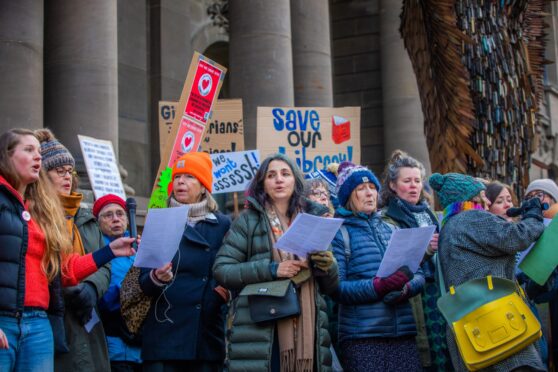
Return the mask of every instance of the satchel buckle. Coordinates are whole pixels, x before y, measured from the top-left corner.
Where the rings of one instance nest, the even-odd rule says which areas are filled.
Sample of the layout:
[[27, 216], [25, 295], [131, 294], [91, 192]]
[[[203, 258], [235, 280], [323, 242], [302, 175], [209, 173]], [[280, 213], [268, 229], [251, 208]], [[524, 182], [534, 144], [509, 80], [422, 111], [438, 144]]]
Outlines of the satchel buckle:
[[274, 308], [270, 308], [269, 312], [272, 316], [273, 315], [276, 313], [276, 309]]

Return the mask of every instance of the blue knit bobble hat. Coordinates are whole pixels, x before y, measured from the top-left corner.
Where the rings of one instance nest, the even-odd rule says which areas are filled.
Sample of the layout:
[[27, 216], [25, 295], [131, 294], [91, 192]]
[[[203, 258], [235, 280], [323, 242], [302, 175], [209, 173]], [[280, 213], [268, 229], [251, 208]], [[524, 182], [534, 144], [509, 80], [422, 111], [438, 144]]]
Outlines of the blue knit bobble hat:
[[429, 182], [430, 186], [435, 190], [442, 208], [445, 208], [449, 205], [456, 202], [462, 202], [470, 200], [481, 192], [481, 191], [487, 189], [483, 183], [471, 176], [458, 173], [448, 173], [444, 175], [436, 173], [430, 177]]
[[35, 135], [40, 143], [40, 150], [42, 158], [42, 167], [47, 171], [64, 166], [69, 165], [75, 168], [75, 161], [72, 155], [64, 145], [59, 142], [51, 131], [45, 128], [46, 129], [39, 129], [35, 131]]
[[347, 161], [341, 163], [338, 170], [338, 176], [336, 184], [336, 191], [340, 206], [345, 206], [353, 190], [359, 185], [363, 183], [369, 182], [373, 183], [378, 191], [380, 191], [380, 184], [376, 176], [367, 168]]

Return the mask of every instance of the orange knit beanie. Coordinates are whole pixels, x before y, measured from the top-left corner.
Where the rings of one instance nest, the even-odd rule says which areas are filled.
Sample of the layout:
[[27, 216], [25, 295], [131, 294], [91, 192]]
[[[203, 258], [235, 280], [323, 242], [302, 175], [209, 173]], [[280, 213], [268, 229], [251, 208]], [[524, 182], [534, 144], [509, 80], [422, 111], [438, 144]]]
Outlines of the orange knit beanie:
[[189, 152], [180, 157], [173, 166], [171, 182], [169, 186], [168, 194], [170, 195], [172, 191], [172, 184], [176, 175], [183, 174], [191, 174], [206, 188], [208, 192], [212, 192], [212, 184], [213, 180], [212, 173], [212, 162], [208, 153], [202, 152]]

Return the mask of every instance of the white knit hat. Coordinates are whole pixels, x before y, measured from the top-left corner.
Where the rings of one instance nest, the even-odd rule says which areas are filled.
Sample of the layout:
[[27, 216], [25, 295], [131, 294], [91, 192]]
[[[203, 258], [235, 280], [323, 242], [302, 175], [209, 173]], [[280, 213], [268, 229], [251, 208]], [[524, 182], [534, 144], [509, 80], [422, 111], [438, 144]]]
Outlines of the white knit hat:
[[544, 192], [548, 194], [553, 198], [555, 202], [558, 202], [558, 186], [553, 180], [549, 179], [537, 179], [539, 180], [532, 181], [529, 185], [526, 191], [526, 195], [533, 191], [539, 190]]

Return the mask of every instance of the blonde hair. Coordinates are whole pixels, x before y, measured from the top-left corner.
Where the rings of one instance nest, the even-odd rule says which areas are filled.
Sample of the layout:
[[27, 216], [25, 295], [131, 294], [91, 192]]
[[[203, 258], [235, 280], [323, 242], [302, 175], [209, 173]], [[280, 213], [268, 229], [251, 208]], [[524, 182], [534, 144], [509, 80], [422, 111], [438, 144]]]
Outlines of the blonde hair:
[[208, 209], [210, 212], [214, 212], [218, 210], [218, 205], [216, 201], [213, 197], [211, 193], [210, 193], [206, 190], [205, 194], [204, 192], [205, 197], [207, 200], [207, 205]]
[[[50, 282], [60, 271], [60, 257], [70, 253], [72, 245], [66, 226], [63, 210], [57, 193], [44, 170], [40, 169], [39, 180], [27, 185], [23, 198], [28, 202], [28, 209], [32, 217], [45, 234], [46, 246], [41, 266]], [[35, 136], [33, 131], [25, 129], [13, 129], [0, 135], [0, 173], [16, 190], [20, 186], [21, 180], [11, 161], [16, 146], [20, 143], [23, 136]]]

